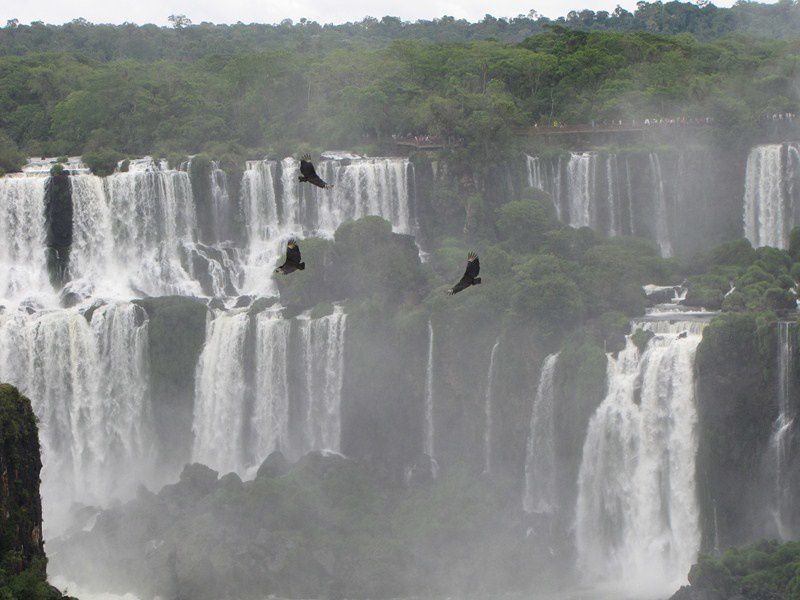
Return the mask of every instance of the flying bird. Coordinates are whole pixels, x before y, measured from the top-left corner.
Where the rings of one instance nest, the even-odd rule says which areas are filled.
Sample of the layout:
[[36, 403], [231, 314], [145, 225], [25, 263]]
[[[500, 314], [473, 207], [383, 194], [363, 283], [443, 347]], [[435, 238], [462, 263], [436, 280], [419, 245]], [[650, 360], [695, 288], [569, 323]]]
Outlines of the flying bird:
[[297, 270], [305, 270], [305, 263], [301, 261], [301, 253], [296, 240], [293, 238], [287, 242], [286, 259], [283, 265], [279, 266], [275, 271], [276, 273], [289, 274]]
[[316, 172], [310, 156], [309, 154], [306, 154], [301, 157], [300, 168], [301, 175], [299, 178], [299, 182], [307, 182], [323, 189], [326, 189], [332, 187], [319, 177]]
[[478, 256], [475, 252], [469, 252], [467, 259], [467, 266], [464, 274], [459, 282], [452, 288], [448, 290], [448, 294], [451, 295], [455, 294], [473, 285], [477, 285], [481, 283], [481, 278], [479, 277], [480, 267]]

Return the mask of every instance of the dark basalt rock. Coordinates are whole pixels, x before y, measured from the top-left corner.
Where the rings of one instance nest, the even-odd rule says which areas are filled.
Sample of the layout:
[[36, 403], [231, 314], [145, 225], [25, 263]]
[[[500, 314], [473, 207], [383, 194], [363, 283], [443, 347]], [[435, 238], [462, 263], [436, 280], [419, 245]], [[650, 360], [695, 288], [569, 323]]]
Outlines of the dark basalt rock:
[[256, 479], [273, 478], [282, 476], [290, 472], [291, 466], [289, 462], [279, 450], [275, 450], [263, 461], [258, 470], [256, 475]]
[[224, 299], [216, 297], [208, 301], [207, 307], [211, 310], [224, 310], [225, 308]]
[[204, 465], [196, 463], [186, 465], [181, 473], [179, 480], [181, 486], [203, 494], [211, 491], [218, 486], [218, 472]]
[[253, 297], [248, 295], [243, 295], [238, 297], [236, 302], [234, 306], [236, 308], [242, 308], [247, 307], [251, 305], [253, 301]]
[[35, 558], [44, 558], [44, 547], [42, 535], [42, 512], [39, 491], [39, 475], [42, 467], [36, 420], [28, 399], [12, 386], [3, 383], [0, 387], [0, 514], [3, 534], [0, 538], [0, 558], [10, 552], [18, 553], [17, 559], [9, 561], [11, 572], [18, 572], [28, 567]]

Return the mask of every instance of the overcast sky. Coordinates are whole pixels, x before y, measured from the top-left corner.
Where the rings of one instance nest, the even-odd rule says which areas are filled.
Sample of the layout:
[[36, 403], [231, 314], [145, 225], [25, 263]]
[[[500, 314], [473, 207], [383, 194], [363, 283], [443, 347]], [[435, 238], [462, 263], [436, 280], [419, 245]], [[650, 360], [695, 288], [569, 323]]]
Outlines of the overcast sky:
[[[400, 17], [405, 20], [428, 19], [445, 15], [479, 21], [487, 12], [499, 18], [514, 16], [535, 9], [542, 14], [552, 18], [564, 15], [571, 10], [590, 9], [611, 11], [619, 4], [631, 11], [635, 6], [636, 0], [463, 0], [125, 0], [0, 0], [0, 26], [13, 17], [24, 23], [40, 20], [49, 23], [62, 23], [81, 17], [96, 23], [117, 23], [128, 22], [166, 24], [169, 14], [184, 14], [196, 23], [207, 21], [218, 23], [252, 22], [275, 23], [287, 18], [297, 21], [302, 17], [322, 23], [338, 23], [362, 19], [366, 16], [381, 17], [387, 15]], [[715, 2], [718, 6], [730, 6], [732, 1], [723, 0]]]

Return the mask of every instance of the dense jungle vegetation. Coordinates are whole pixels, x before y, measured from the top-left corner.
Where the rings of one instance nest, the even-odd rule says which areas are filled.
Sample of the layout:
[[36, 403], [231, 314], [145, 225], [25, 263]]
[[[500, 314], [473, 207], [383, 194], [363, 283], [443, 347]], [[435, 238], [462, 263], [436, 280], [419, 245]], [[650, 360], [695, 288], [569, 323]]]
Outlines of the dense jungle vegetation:
[[677, 2], [641, 4], [634, 14], [619, 9], [612, 15], [583, 11], [556, 22], [527, 18], [499, 20], [488, 17], [477, 25], [445, 18], [430, 22], [404, 23], [392, 18], [325, 27], [309, 22], [275, 25], [194, 25], [177, 27], [93, 25], [80, 20], [61, 26], [10, 23], [0, 30], [0, 167], [7, 171], [19, 166], [22, 155], [98, 153], [102, 156], [209, 152], [214, 156], [287, 155], [304, 149], [346, 147], [375, 152], [393, 144], [393, 136], [428, 135], [455, 142], [457, 159], [477, 165], [500, 161], [532, 124], [579, 123], [656, 118], [713, 118], [720, 128], [744, 140], [767, 114], [797, 111], [796, 75], [800, 48], [792, 39], [800, 13], [794, 1], [769, 5], [742, 3], [729, 10]]

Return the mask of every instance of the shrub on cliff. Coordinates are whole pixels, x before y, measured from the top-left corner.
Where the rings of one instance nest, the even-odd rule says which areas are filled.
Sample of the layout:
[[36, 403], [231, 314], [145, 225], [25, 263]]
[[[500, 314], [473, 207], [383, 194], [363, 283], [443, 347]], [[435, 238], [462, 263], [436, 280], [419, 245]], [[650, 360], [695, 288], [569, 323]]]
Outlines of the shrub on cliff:
[[25, 163], [25, 156], [20, 152], [12, 139], [0, 129], [0, 176], [6, 173], [19, 171]]
[[122, 155], [114, 150], [108, 149], [100, 149], [98, 150], [85, 153], [82, 157], [83, 161], [93, 174], [103, 177], [110, 175], [115, 171], [118, 161], [122, 159]]
[[745, 600], [765, 600], [792, 599], [800, 597], [800, 542], [780, 543], [776, 541], [763, 541], [743, 548], [727, 550], [720, 558], [701, 556], [698, 561], [690, 570], [689, 577], [690, 587], [684, 588], [673, 596], [673, 600], [680, 600], [684, 598], [741, 598]]

